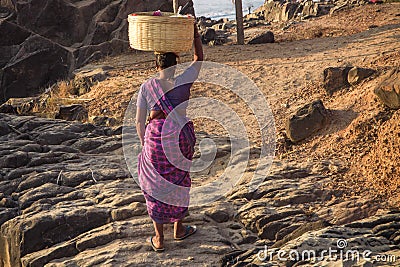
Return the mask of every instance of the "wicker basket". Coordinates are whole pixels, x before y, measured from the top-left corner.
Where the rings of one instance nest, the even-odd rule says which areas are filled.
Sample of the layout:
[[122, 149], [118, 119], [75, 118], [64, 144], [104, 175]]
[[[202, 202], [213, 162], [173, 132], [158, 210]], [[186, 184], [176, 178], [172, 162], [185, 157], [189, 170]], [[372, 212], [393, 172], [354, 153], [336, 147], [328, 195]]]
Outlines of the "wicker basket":
[[138, 50], [164, 52], [186, 52], [192, 48], [194, 27], [194, 18], [184, 17], [169, 17], [174, 14], [163, 12], [163, 16], [153, 16], [153, 12], [144, 12], [142, 13], [135, 13], [128, 16], [129, 28], [129, 39], [131, 47]]

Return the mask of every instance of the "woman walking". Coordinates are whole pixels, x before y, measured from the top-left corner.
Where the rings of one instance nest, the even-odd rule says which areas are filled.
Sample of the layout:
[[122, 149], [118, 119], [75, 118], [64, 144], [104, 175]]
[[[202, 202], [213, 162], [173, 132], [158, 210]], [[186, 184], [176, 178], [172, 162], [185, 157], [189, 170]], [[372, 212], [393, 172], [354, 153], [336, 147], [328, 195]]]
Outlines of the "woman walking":
[[[155, 233], [149, 240], [153, 249], [158, 252], [164, 251], [164, 243], [163, 224], [174, 223], [174, 240], [182, 240], [196, 232], [196, 226], [184, 226], [182, 221], [187, 213], [189, 204], [189, 193], [191, 182], [189, 171], [194, 151], [195, 139], [193, 123], [187, 119], [186, 112], [191, 86], [198, 76], [203, 58], [202, 42], [195, 24], [194, 37], [194, 62], [180, 75], [174, 78], [177, 61], [177, 55], [173, 53], [166, 53], [156, 54], [156, 65], [160, 73], [159, 78], [150, 79], [140, 87], [137, 103], [136, 124], [138, 134], [143, 148], [139, 155], [138, 168], [138, 176], [140, 185], [145, 197], [148, 213], [153, 222]], [[146, 118], [149, 111], [148, 122], [146, 126]]]

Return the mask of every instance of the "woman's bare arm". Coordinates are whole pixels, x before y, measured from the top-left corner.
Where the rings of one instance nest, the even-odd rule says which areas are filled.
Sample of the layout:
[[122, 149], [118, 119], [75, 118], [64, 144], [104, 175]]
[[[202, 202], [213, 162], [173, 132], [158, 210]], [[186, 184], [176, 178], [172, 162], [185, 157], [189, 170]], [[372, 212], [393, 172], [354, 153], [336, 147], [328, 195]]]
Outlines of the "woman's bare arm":
[[197, 62], [198, 61], [203, 61], [204, 58], [202, 45], [201, 36], [198, 31], [197, 25], [195, 25], [194, 28], [194, 56], [193, 61]]
[[142, 147], [144, 144], [145, 126], [146, 122], [147, 110], [142, 108], [137, 107], [136, 118], [136, 124], [137, 134], [138, 134]]
[[196, 76], [197, 77], [200, 71], [203, 59], [204, 59], [202, 43], [201, 38], [201, 36], [198, 31], [197, 25], [194, 25], [194, 42], [193, 40], [194, 46], [194, 50], [193, 61], [191, 65], [190, 66], [195, 68], [196, 72], [195, 74]]

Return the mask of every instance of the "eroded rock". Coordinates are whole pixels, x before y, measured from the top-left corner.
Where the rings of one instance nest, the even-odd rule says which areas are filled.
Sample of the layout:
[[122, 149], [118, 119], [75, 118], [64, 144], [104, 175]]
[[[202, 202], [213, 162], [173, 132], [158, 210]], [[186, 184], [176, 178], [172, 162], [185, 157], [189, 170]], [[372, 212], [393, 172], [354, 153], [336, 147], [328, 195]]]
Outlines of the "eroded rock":
[[324, 106], [321, 100], [317, 100], [299, 109], [291, 116], [287, 119], [286, 126], [286, 132], [288, 137], [294, 142], [298, 142], [305, 139], [309, 137], [319, 130], [323, 128], [326, 124], [328, 120], [328, 112]]
[[343, 88], [347, 87], [350, 85], [348, 81], [348, 74], [352, 67], [330, 67], [326, 69], [325, 69], [323, 73], [323, 84], [324, 88], [329, 95], [331, 95], [336, 92]]
[[400, 107], [400, 69], [393, 69], [382, 78], [381, 82], [377, 86], [374, 91], [375, 93], [383, 103], [387, 106], [392, 109], [399, 109]]
[[62, 119], [70, 121], [87, 121], [88, 119], [88, 112], [84, 106], [79, 104], [72, 104], [74, 105], [60, 106], [58, 113], [55, 118], [58, 119]]
[[376, 71], [371, 69], [355, 67], [353, 67], [348, 73], [348, 81], [351, 85], [355, 85], [359, 83], [363, 80], [369, 77], [375, 73]]
[[248, 41], [248, 44], [259, 44], [270, 43], [274, 43], [275, 39], [274, 38], [274, 34], [270, 31], [268, 31], [264, 33], [253, 38]]

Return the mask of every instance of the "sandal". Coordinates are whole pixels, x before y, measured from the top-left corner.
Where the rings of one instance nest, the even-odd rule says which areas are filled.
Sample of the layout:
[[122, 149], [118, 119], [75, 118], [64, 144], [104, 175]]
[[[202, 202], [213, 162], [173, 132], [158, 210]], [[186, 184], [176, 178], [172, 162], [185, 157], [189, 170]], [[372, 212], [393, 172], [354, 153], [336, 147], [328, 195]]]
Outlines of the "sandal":
[[[197, 232], [197, 227], [195, 226], [191, 226], [187, 225], [185, 231], [185, 235], [181, 237], [175, 237], [174, 240], [183, 240]], [[191, 230], [192, 229], [194, 230]]]
[[160, 248], [155, 247], [155, 246], [152, 239], [154, 238], [152, 237], [150, 237], [149, 241], [153, 250], [156, 252], [162, 252], [166, 249], [164, 247]]

